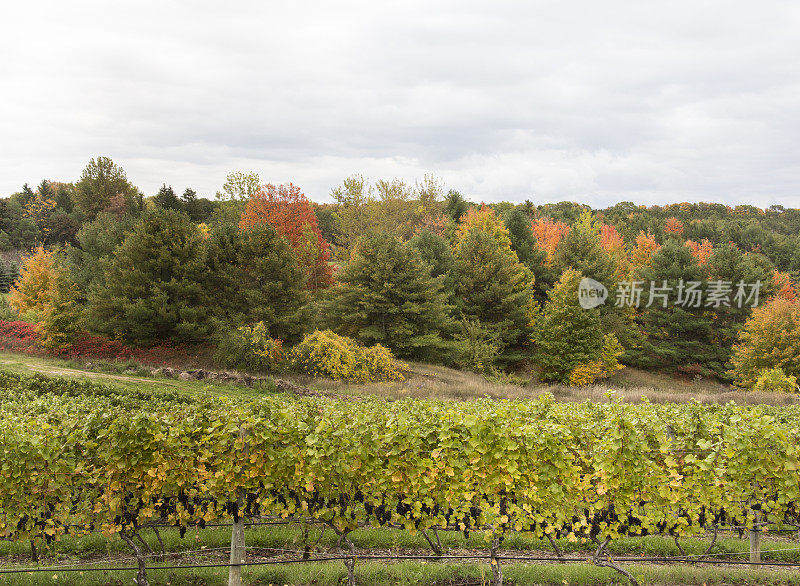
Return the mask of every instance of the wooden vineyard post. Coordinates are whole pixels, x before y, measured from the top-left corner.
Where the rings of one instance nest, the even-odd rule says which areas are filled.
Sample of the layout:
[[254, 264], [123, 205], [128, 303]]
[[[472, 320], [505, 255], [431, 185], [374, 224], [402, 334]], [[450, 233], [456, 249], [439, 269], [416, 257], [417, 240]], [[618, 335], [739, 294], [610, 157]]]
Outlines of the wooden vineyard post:
[[761, 516], [759, 511], [756, 510], [752, 526], [749, 533], [750, 539], [750, 563], [759, 563], [761, 560]]
[[[241, 564], [246, 560], [245, 528], [243, 512], [244, 506], [244, 492], [241, 488], [238, 493], [236, 503], [237, 513], [236, 517], [233, 521], [232, 527], [228, 586], [243, 586], [241, 574], [242, 570]], [[249, 446], [246, 442], [244, 445], [244, 457], [249, 457]], [[244, 430], [240, 427], [239, 434], [239, 438], [244, 439], [245, 435]]]

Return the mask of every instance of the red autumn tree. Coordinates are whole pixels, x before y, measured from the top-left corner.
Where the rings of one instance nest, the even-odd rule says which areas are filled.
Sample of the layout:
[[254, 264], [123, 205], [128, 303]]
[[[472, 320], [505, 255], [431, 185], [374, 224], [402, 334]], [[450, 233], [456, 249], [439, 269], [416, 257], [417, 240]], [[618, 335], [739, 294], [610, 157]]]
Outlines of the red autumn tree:
[[333, 282], [331, 266], [328, 261], [330, 257], [329, 246], [322, 236], [318, 225], [316, 216], [310, 203], [298, 186], [291, 183], [287, 185], [278, 185], [268, 184], [264, 185], [250, 197], [240, 219], [240, 229], [246, 229], [258, 224], [266, 222], [273, 226], [277, 232], [286, 238], [295, 250], [299, 262], [306, 268], [308, 276], [308, 287], [313, 290], [329, 286]]

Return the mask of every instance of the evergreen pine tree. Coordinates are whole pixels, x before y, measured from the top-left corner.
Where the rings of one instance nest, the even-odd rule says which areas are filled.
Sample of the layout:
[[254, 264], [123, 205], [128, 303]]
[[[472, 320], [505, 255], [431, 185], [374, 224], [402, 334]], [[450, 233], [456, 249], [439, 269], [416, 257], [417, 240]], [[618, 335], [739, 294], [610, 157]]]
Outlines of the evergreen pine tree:
[[20, 270], [18, 263], [12, 260], [8, 263], [7, 267], [7, 271], [9, 276], [10, 282], [10, 287], [13, 287], [18, 281], [21, 275]]
[[425, 229], [410, 240], [409, 245], [417, 249], [422, 259], [430, 268], [430, 273], [432, 277], [440, 279], [442, 283], [442, 287], [449, 305], [456, 306], [455, 293], [454, 259], [453, 252], [446, 238], [435, 233]]
[[603, 284], [610, 290], [614, 289], [616, 268], [610, 255], [602, 248], [600, 225], [592, 216], [591, 212], [585, 210], [566, 235], [561, 239], [556, 248], [553, 259], [553, 267], [558, 275], [570, 267], [578, 271], [584, 276], [595, 280]]
[[155, 209], [145, 214], [137, 223], [113, 255], [104, 262], [104, 277], [102, 282], [95, 282], [89, 293], [89, 316], [93, 329], [141, 345], [168, 340], [182, 342], [202, 340], [207, 334], [210, 300], [204, 287], [206, 269], [203, 239], [198, 229], [186, 215], [172, 210]]
[[476, 228], [461, 234], [455, 252], [456, 291], [460, 312], [464, 317], [477, 319], [496, 334], [499, 344], [504, 348], [499, 358], [507, 362], [523, 357], [519, 349], [527, 342], [529, 329], [529, 313], [532, 292], [533, 276], [529, 270], [521, 264], [511, 248], [500, 243], [492, 231]]
[[448, 345], [443, 341], [443, 335], [452, 331], [454, 326], [442, 287], [443, 277], [432, 277], [430, 266], [424, 262], [417, 248], [400, 242], [395, 236], [382, 232], [372, 232], [359, 239], [351, 260], [337, 276], [340, 284], [332, 290], [330, 299], [324, 309], [331, 324], [342, 333], [358, 339], [367, 344], [379, 343], [388, 347], [399, 356], [441, 362], [440, 352]]
[[288, 241], [279, 235], [273, 227], [267, 224], [259, 224], [242, 231], [230, 224], [222, 224], [214, 227], [207, 241], [207, 260], [206, 283], [209, 294], [214, 300], [213, 315], [218, 329], [263, 322], [271, 336], [290, 342], [295, 342], [301, 337], [307, 323], [306, 306], [309, 299], [309, 293], [306, 287], [306, 273], [300, 266]]
[[172, 187], [162, 183], [162, 186], [154, 197], [153, 201], [155, 205], [163, 209], [179, 210], [183, 209], [182, 203], [175, 193]]
[[0, 258], [0, 293], [5, 294], [9, 292], [11, 285], [11, 276], [9, 272], [10, 267]]
[[[634, 278], [644, 283], [641, 299], [642, 313], [638, 318], [645, 337], [640, 347], [631, 350], [629, 355], [633, 364], [646, 368], [673, 370], [685, 365], [696, 364], [708, 366], [716, 360], [713, 344], [712, 320], [705, 306], [695, 307], [686, 290], [690, 282], [700, 282], [703, 289], [704, 273], [688, 247], [674, 239], [670, 239], [652, 257], [649, 265], [639, 270]], [[651, 296], [651, 283], [660, 288], [665, 284], [669, 288], [666, 306], [663, 297]], [[678, 304], [678, 290], [682, 280], [684, 288], [682, 304]]]
[[725, 378], [733, 351], [733, 345], [737, 341], [740, 332], [752, 311], [753, 301], [745, 303], [746, 299], [742, 299], [741, 303], [735, 299], [739, 283], [743, 283], [743, 290], [749, 295], [752, 290], [750, 286], [758, 282], [762, 284], [759, 302], [767, 297], [772, 278], [773, 268], [770, 262], [760, 254], [750, 253], [745, 254], [735, 245], [729, 242], [715, 247], [705, 267], [709, 283], [718, 282], [727, 283], [731, 288], [730, 305], [722, 304], [717, 307], [710, 308], [713, 322], [713, 350], [716, 356], [708, 365], [716, 375]]
[[528, 215], [519, 207], [514, 207], [504, 215], [503, 219], [510, 236], [512, 248], [516, 253], [521, 263], [527, 267], [534, 275], [534, 295], [537, 301], [542, 302], [546, 299], [546, 293], [553, 285], [557, 277], [554, 271], [547, 263], [547, 252], [539, 246], [533, 233]]
[[466, 213], [469, 208], [469, 204], [457, 190], [450, 190], [445, 197], [444, 202], [444, 208], [445, 212], [453, 222], [459, 222], [462, 216]]
[[541, 381], [567, 383], [574, 369], [602, 359], [603, 333], [598, 309], [584, 309], [580, 306], [578, 290], [582, 275], [574, 269], [567, 269], [550, 292], [541, 314], [536, 320], [532, 338], [535, 344], [534, 358], [540, 370]]

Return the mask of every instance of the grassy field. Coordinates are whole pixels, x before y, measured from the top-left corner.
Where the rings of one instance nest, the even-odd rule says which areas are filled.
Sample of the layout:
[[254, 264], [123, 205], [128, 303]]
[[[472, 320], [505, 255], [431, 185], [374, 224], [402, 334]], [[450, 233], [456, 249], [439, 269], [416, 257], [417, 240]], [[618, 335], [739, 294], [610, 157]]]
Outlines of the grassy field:
[[[422, 363], [410, 363], [406, 381], [357, 384], [357, 383], [319, 379], [291, 374], [282, 374], [277, 376], [318, 392], [342, 395], [373, 395], [393, 399], [409, 397], [464, 400], [486, 396], [499, 399], [532, 399], [543, 393], [551, 393], [560, 401], [607, 401], [608, 390], [615, 390], [615, 397], [632, 402], [639, 402], [644, 398], [652, 402], [683, 402], [693, 399], [706, 403], [733, 401], [742, 404], [792, 404], [800, 402], [800, 396], [780, 393], [758, 392], [747, 392], [710, 380], [691, 381], [629, 368], [620, 371], [600, 384], [583, 387], [571, 387], [563, 385], [546, 385], [534, 383], [514, 384], [500, 380], [489, 380], [480, 374]], [[22, 373], [36, 372], [52, 375], [87, 378], [123, 386], [149, 389], [170, 388], [194, 395], [220, 395], [255, 397], [274, 391], [269, 385], [254, 387], [206, 381], [189, 381], [151, 376], [149, 370], [141, 368], [134, 363], [93, 361], [91, 369], [87, 369], [86, 363], [0, 351], [0, 366]]]

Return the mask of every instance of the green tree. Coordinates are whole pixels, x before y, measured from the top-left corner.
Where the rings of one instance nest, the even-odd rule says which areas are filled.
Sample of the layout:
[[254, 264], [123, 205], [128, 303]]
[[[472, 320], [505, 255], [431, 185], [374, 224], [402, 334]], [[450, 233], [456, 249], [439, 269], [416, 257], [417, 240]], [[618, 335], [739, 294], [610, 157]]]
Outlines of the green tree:
[[715, 282], [720, 283], [722, 287], [730, 287], [731, 291], [729, 303], [723, 303], [713, 309], [710, 315], [713, 321], [712, 338], [712, 348], [716, 355], [715, 360], [708, 365], [717, 375], [724, 378], [729, 366], [729, 361], [733, 352], [732, 347], [737, 340], [741, 330], [751, 313], [753, 301], [745, 303], [746, 299], [736, 300], [735, 296], [741, 288], [747, 296], [753, 291], [750, 286], [759, 282], [764, 286], [760, 292], [761, 301], [766, 297], [772, 280], [773, 266], [763, 255], [751, 253], [744, 254], [735, 244], [728, 242], [715, 247], [705, 267], [710, 286]]
[[528, 339], [533, 276], [520, 262], [510, 247], [502, 244], [495, 236], [496, 230], [473, 228], [460, 235], [455, 252], [456, 293], [460, 312], [463, 317], [476, 319], [495, 333], [502, 349], [500, 359], [507, 362], [523, 357], [519, 351]]
[[154, 197], [153, 202], [156, 206], [165, 209], [169, 209], [182, 211], [183, 208], [181, 200], [177, 196], [171, 186], [166, 186], [166, 184], [162, 184], [162, 186]]
[[615, 276], [616, 268], [612, 258], [603, 248], [601, 242], [601, 230], [599, 222], [593, 217], [590, 211], [583, 211], [577, 221], [557, 245], [553, 259], [553, 267], [558, 275], [570, 268], [577, 270], [584, 276], [595, 280], [603, 284], [610, 290], [614, 288], [616, 280]]
[[546, 298], [546, 293], [553, 285], [557, 277], [554, 271], [547, 263], [547, 252], [539, 247], [533, 233], [529, 216], [519, 207], [514, 207], [504, 214], [503, 218], [504, 224], [508, 231], [511, 241], [511, 247], [517, 255], [521, 263], [527, 267], [534, 275], [534, 297], [539, 302], [544, 302]]
[[540, 370], [540, 380], [547, 382], [568, 383], [572, 372], [577, 368], [588, 365], [602, 359], [604, 337], [598, 309], [584, 309], [580, 306], [578, 291], [580, 282], [583, 277], [579, 271], [572, 269], [567, 269], [549, 293], [541, 315], [536, 320], [532, 338], [535, 344], [534, 359]]
[[422, 259], [430, 268], [431, 276], [435, 278], [444, 276], [451, 279], [454, 263], [453, 252], [447, 241], [444, 237], [425, 229], [415, 236], [409, 242], [410, 245], [418, 250]]
[[71, 278], [68, 271], [57, 261], [56, 271], [50, 293], [49, 299], [42, 313], [42, 319], [39, 325], [40, 337], [40, 342], [43, 347], [52, 350], [67, 348], [75, 341], [81, 330], [83, 312], [81, 307], [79, 290]]
[[[641, 296], [642, 313], [638, 319], [645, 337], [640, 347], [633, 349], [629, 352], [629, 360], [634, 364], [645, 368], [671, 370], [687, 365], [696, 364], [707, 367], [715, 362], [715, 353], [712, 342], [712, 318], [705, 306], [696, 307], [696, 300], [690, 292], [693, 283], [699, 283], [701, 289], [704, 279], [703, 271], [687, 247], [674, 239], [670, 239], [652, 257], [650, 265], [638, 270], [634, 278], [644, 284]], [[664, 288], [651, 290], [651, 285], [656, 288]], [[681, 300], [677, 299], [680, 290]]]
[[9, 293], [10, 289], [12, 285], [12, 276], [10, 273], [10, 267], [0, 258], [0, 293], [5, 294]]
[[66, 250], [67, 261], [73, 279], [85, 297], [92, 284], [102, 282], [104, 273], [101, 260], [110, 257], [122, 243], [127, 235], [134, 227], [136, 220], [130, 215], [119, 217], [107, 212], [101, 212], [94, 220], [83, 225], [76, 235], [77, 242], [76, 246], [68, 246]]
[[101, 156], [91, 160], [82, 173], [73, 193], [75, 206], [91, 220], [99, 213], [113, 204], [115, 199], [120, 199], [128, 211], [136, 211], [142, 208], [142, 194], [129, 182], [123, 169], [115, 164], [110, 158]]
[[212, 230], [207, 242], [207, 291], [215, 301], [213, 310], [217, 329], [235, 327], [263, 322], [271, 336], [290, 342], [298, 341], [305, 331], [308, 319], [306, 305], [309, 299], [309, 293], [306, 287], [306, 274], [300, 266], [289, 242], [278, 234], [272, 226], [265, 223], [256, 225], [243, 231], [229, 224], [216, 225]]
[[453, 330], [453, 324], [443, 288], [443, 277], [432, 277], [430, 266], [424, 262], [417, 248], [400, 242], [395, 236], [382, 232], [371, 232], [358, 241], [351, 260], [337, 276], [340, 284], [332, 288], [330, 296], [323, 309], [326, 319], [342, 333], [358, 339], [367, 344], [379, 343], [390, 348], [399, 356], [441, 362], [441, 353], [447, 345], [442, 338]]
[[89, 313], [90, 323], [96, 331], [122, 338], [134, 344], [145, 345], [168, 340], [180, 342], [199, 341], [208, 334], [208, 317], [211, 299], [205, 290], [206, 268], [203, 238], [196, 225], [184, 214], [171, 210], [158, 209], [147, 212], [137, 223], [113, 255], [101, 263], [104, 268], [104, 279], [91, 288], [89, 295]]
[[450, 190], [445, 197], [444, 202], [444, 208], [445, 212], [454, 222], [458, 223], [463, 215], [466, 213], [470, 206], [470, 205], [458, 191], [454, 190]]

